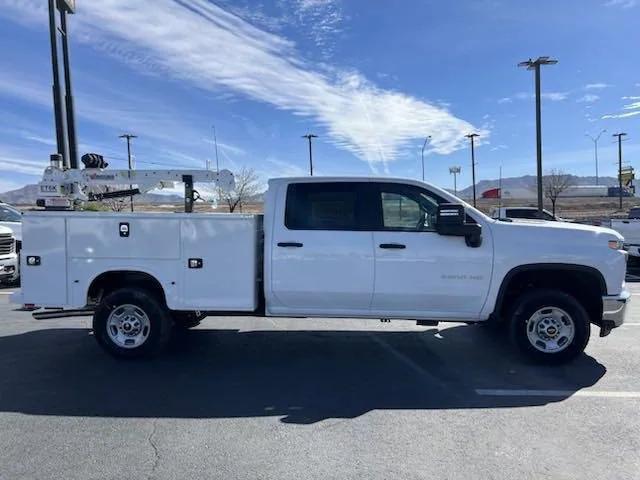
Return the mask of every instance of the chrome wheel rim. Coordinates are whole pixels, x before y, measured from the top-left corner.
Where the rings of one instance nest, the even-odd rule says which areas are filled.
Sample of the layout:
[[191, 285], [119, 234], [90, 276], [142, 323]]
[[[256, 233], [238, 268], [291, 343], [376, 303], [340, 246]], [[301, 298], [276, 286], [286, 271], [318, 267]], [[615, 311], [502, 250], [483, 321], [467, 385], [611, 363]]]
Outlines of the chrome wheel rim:
[[566, 349], [573, 341], [575, 334], [575, 323], [569, 314], [565, 311], [557, 307], [544, 307], [535, 312], [528, 320], [526, 324], [527, 336], [529, 341], [533, 347], [542, 352], [547, 353], [557, 353]]
[[119, 306], [112, 310], [108, 318], [106, 327], [109, 338], [119, 347], [129, 349], [136, 348], [142, 345], [148, 338], [150, 331], [150, 322], [148, 317], [144, 311], [137, 306], [129, 304], [125, 304]]

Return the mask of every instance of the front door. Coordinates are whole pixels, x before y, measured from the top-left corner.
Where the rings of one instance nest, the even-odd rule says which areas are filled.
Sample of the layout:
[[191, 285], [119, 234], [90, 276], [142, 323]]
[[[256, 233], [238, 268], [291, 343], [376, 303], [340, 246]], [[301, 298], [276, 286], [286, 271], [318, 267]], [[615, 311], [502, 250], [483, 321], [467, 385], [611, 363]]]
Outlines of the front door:
[[416, 318], [476, 319], [484, 305], [490, 284], [492, 269], [492, 244], [490, 232], [484, 232], [482, 245], [477, 248], [467, 246], [463, 237], [438, 235], [435, 230], [437, 205], [444, 200], [421, 187], [390, 183], [378, 183], [375, 201], [380, 216], [374, 234], [375, 266], [375, 280], [372, 313], [382, 316]]
[[284, 218], [275, 221], [273, 238], [271, 242], [271, 293], [268, 306], [270, 314], [329, 315], [364, 315], [368, 313], [373, 293], [374, 265], [373, 252], [373, 232], [365, 230], [367, 212], [360, 193], [364, 184], [360, 182], [330, 182], [302, 183], [288, 185]]

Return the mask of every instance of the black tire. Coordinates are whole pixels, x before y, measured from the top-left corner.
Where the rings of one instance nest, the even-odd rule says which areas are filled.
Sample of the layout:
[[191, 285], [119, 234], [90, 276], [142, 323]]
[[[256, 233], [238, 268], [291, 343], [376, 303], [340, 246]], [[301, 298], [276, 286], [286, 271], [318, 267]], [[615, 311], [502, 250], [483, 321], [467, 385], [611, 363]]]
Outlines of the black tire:
[[207, 315], [200, 314], [196, 312], [184, 311], [175, 311], [171, 313], [175, 327], [181, 329], [189, 329], [197, 327], [206, 316]]
[[[170, 338], [172, 329], [172, 319], [164, 303], [151, 293], [143, 289], [135, 288], [122, 288], [114, 291], [105, 296], [94, 313], [93, 322], [93, 328], [94, 336], [99, 345], [109, 353], [117, 357], [132, 358], [150, 357], [159, 354], [167, 344]], [[129, 348], [118, 345], [110, 336], [107, 330], [107, 323], [113, 311], [124, 305], [132, 305], [141, 310], [148, 318], [148, 327], [146, 339], [138, 346]]]
[[[562, 291], [543, 289], [535, 289], [524, 294], [517, 299], [511, 311], [510, 320], [510, 327], [511, 337], [516, 346], [529, 357], [540, 363], [555, 364], [560, 364], [570, 361], [583, 352], [589, 340], [590, 334], [590, 324], [589, 317], [583, 306], [572, 296]], [[535, 313], [547, 307], [560, 309], [568, 315], [568, 319], [563, 316], [561, 322], [573, 322], [573, 340], [566, 340], [567, 344], [561, 346], [562, 350], [554, 352], [545, 352], [539, 349], [544, 347], [544, 342], [538, 342], [538, 348], [529, 340], [527, 322]], [[533, 333], [533, 324], [528, 326]]]

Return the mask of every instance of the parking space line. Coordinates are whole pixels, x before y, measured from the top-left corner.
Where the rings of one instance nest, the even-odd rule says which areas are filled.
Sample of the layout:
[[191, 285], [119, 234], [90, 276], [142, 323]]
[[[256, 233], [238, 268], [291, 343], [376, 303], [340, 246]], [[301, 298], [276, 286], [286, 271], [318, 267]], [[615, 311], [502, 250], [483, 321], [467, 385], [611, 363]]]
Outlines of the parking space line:
[[574, 390], [544, 390], [522, 389], [475, 389], [476, 395], [487, 396], [501, 396], [536, 397], [569, 397], [573, 396], [586, 397], [615, 398], [636, 398], [640, 399], [640, 392], [608, 391], [582, 390], [572, 391]]

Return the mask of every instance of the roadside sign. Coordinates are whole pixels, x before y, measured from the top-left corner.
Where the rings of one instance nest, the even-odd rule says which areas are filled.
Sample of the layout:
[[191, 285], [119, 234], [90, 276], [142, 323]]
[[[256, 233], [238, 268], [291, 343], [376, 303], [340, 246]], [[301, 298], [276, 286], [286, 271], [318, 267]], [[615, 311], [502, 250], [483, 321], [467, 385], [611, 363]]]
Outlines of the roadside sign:
[[75, 5], [76, 1], [74, 0], [58, 0], [58, 8], [62, 10], [64, 10], [68, 13], [72, 14], [75, 13]]

